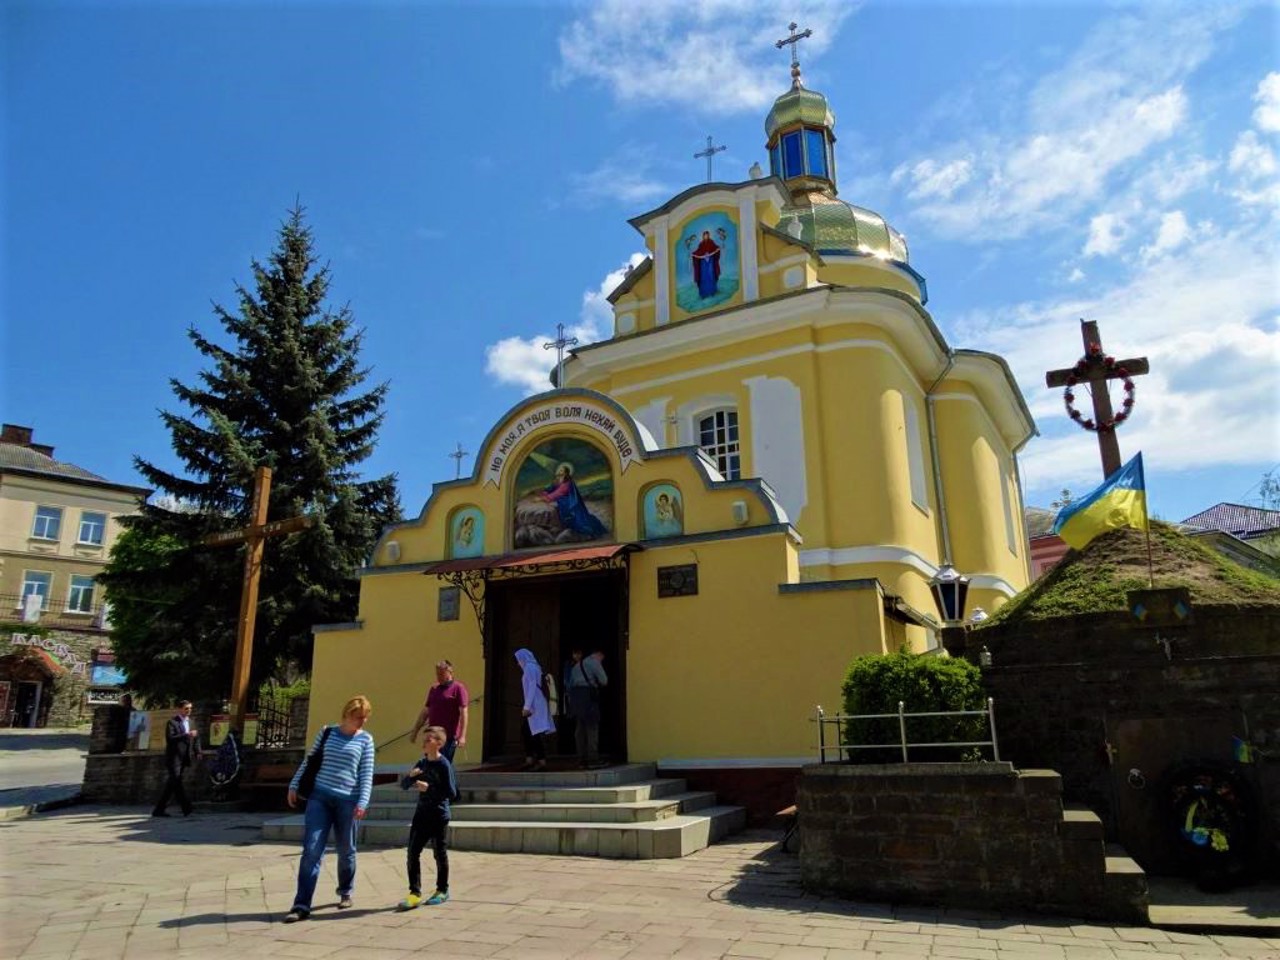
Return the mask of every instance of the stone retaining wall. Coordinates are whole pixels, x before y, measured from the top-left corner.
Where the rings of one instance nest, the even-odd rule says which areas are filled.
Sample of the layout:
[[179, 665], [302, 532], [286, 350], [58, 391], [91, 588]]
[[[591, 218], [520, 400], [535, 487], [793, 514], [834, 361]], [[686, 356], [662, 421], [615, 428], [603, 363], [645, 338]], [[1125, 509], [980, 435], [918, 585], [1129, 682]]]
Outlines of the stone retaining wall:
[[962, 764], [814, 765], [803, 769], [798, 792], [801, 880], [807, 891], [856, 898], [1005, 909], [1016, 908], [1129, 922], [1146, 920], [1146, 882], [1139, 870], [1118, 878], [1108, 875], [1101, 824], [1094, 815], [1064, 816], [1061, 779], [1054, 771], [1015, 771], [1009, 763]]
[[[101, 707], [95, 710], [81, 798], [86, 802], [129, 805], [154, 803], [163, 788], [166, 777], [163, 747], [147, 751], [103, 752], [110, 748], [112, 722], [110, 707]], [[287, 783], [302, 761], [305, 751], [302, 747], [282, 749], [259, 749], [251, 747], [241, 750], [242, 771], [232, 798], [245, 800], [256, 809], [283, 810]], [[218, 799], [203, 760], [197, 760], [184, 774], [184, 787], [193, 803]], [[197, 707], [192, 713], [192, 725], [198, 730], [208, 730], [209, 711]], [[163, 732], [153, 740], [159, 745], [163, 744]]]
[[[993, 663], [983, 670], [984, 686], [995, 701], [1001, 756], [1022, 767], [1049, 767], [1062, 773], [1067, 799], [1086, 804], [1101, 816], [1110, 836], [1129, 846], [1133, 841], [1118, 824], [1117, 794], [1128, 789], [1122, 775], [1140, 765], [1152, 792], [1169, 769], [1185, 761], [1204, 759], [1232, 763], [1230, 734], [1245, 735], [1268, 757], [1280, 754], [1280, 610], [1271, 607], [1249, 608], [1197, 606], [1190, 625], [1156, 629], [1142, 625], [1126, 613], [1105, 613], [948, 632], [947, 648], [976, 662], [982, 647], [987, 647]], [[1263, 760], [1241, 769], [1264, 809], [1262, 841], [1272, 852], [1267, 859], [1274, 877], [1280, 876], [1280, 763]], [[1128, 751], [1118, 732], [1127, 721], [1146, 721], [1149, 742], [1156, 737], [1169, 746], [1165, 754], [1148, 748], [1141, 760]], [[1178, 727], [1187, 721], [1215, 727], [1212, 744], [1187, 744]]]

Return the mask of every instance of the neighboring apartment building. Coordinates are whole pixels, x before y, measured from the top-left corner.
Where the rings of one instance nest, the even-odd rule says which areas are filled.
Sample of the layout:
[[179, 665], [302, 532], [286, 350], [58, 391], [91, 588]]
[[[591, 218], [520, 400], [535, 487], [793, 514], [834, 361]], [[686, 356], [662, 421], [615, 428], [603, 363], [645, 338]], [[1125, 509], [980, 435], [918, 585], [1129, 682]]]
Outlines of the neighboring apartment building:
[[73, 464], [54, 460], [52, 446], [34, 442], [31, 427], [4, 424], [0, 433], [0, 726], [39, 726], [52, 719], [55, 724], [75, 719], [85, 688], [112, 675], [109, 639], [105, 629], [101, 587], [95, 581], [120, 530], [119, 517], [135, 513], [150, 490], [110, 481]]

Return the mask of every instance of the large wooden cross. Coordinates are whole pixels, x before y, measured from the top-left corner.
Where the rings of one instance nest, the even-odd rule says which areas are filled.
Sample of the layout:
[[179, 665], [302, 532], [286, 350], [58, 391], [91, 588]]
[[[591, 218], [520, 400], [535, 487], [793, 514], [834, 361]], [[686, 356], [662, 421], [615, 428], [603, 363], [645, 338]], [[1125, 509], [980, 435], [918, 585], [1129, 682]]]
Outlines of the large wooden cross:
[[1119, 446], [1114, 426], [1115, 418], [1108, 389], [1108, 380], [1149, 373], [1149, 365], [1146, 357], [1124, 359], [1108, 364], [1096, 322], [1081, 319], [1084, 350], [1084, 373], [1076, 367], [1046, 372], [1046, 385], [1050, 388], [1065, 387], [1074, 377], [1074, 382], [1088, 384], [1091, 392], [1094, 417], [1105, 480], [1122, 466]]
[[243, 721], [247, 705], [253, 640], [264, 546], [267, 538], [299, 531], [313, 525], [314, 517], [300, 516], [268, 523], [267, 516], [272, 469], [261, 465], [256, 469], [250, 524], [244, 528], [210, 535], [204, 539], [205, 544], [217, 546], [245, 543], [246, 547], [242, 591], [233, 674], [232, 700], [234, 713], [231, 728], [243, 735]]

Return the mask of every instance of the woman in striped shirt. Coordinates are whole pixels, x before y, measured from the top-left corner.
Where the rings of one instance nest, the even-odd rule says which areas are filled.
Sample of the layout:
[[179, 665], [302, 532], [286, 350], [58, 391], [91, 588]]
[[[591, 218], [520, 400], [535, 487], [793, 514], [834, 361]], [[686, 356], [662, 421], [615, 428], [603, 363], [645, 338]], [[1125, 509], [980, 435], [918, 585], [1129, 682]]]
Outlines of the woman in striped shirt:
[[[370, 702], [365, 696], [355, 696], [344, 705], [341, 724], [325, 728], [317, 736], [310, 753], [315, 752], [324, 740], [323, 757], [312, 795], [307, 799], [303, 845], [294, 903], [284, 922], [293, 923], [308, 918], [327, 840], [331, 829], [335, 835], [338, 857], [338, 909], [350, 909], [356, 872], [356, 822], [364, 818], [370, 799], [373, 781], [375, 746], [372, 737], [363, 729], [371, 712]], [[305, 758], [289, 785], [288, 804], [294, 808], [298, 799], [297, 790], [306, 766]]]

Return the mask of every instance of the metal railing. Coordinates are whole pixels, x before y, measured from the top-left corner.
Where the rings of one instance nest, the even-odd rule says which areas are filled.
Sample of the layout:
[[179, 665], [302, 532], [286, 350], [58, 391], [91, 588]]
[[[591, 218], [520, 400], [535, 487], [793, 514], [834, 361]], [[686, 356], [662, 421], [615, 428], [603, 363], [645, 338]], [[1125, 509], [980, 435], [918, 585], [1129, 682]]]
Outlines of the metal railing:
[[[990, 747], [995, 761], [1000, 759], [996, 729], [993, 698], [987, 698], [985, 710], [926, 712], [905, 712], [905, 701], [899, 701], [897, 713], [857, 715], [836, 715], [828, 718], [820, 704], [816, 709], [819, 763], [832, 762], [827, 759], [827, 751], [836, 751], [838, 760], [844, 760], [845, 751], [900, 748], [902, 762], [909, 762], [909, 748], [941, 748]], [[958, 718], [977, 715], [986, 718], [990, 736], [987, 740], [971, 741], [909, 742], [907, 738], [907, 720], [915, 718], [936, 717]], [[846, 725], [851, 721], [891, 720], [898, 720], [899, 739], [893, 741], [874, 743], [845, 742]], [[826, 733], [829, 726], [835, 727], [835, 742], [828, 745]]]
[[24, 627], [65, 627], [87, 629], [104, 629], [104, 603], [100, 601], [92, 603], [87, 609], [70, 606], [66, 600], [46, 596], [36, 621], [27, 623], [24, 618], [25, 608], [23, 594], [0, 594], [0, 622], [6, 630], [22, 632]]

